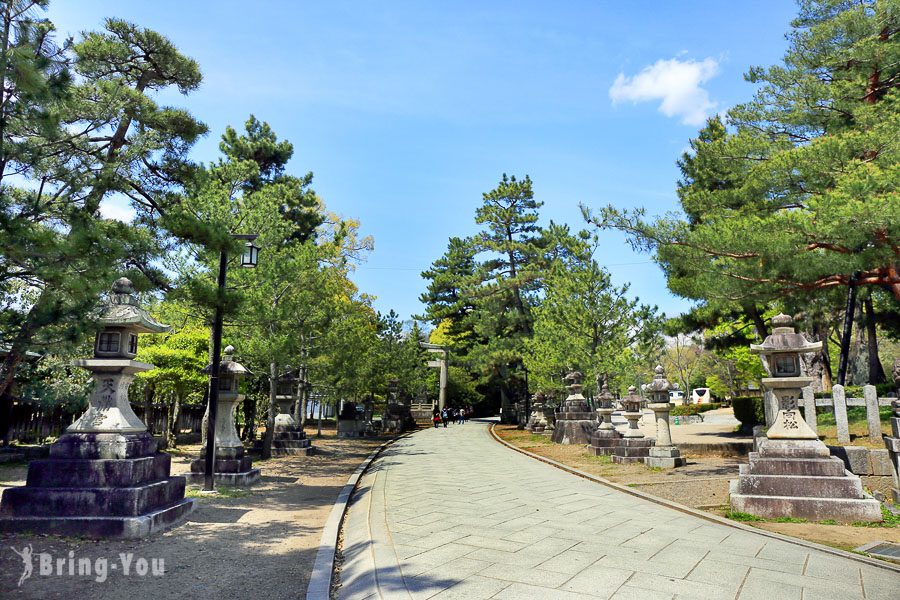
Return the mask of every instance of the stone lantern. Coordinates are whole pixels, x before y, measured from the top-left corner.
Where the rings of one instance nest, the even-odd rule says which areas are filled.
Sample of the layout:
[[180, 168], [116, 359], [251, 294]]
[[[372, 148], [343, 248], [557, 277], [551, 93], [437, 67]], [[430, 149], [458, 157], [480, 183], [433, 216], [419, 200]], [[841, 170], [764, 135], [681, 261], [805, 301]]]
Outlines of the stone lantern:
[[[894, 399], [891, 403], [892, 412], [890, 420], [891, 426], [891, 435], [883, 437], [892, 462], [893, 478], [892, 496], [895, 504], [900, 504], [900, 399]], [[900, 393], [900, 358], [896, 358], [894, 362], [892, 372], [894, 382]]]
[[655, 445], [649, 451], [649, 455], [644, 462], [649, 466], [660, 468], [673, 468], [685, 465], [685, 459], [680, 456], [680, 451], [672, 443], [669, 421], [669, 415], [672, 406], [670, 402], [669, 391], [673, 388], [666, 378], [663, 366], [656, 366], [653, 381], [646, 386], [645, 390], [649, 397], [649, 408], [653, 411], [657, 426]]
[[[234, 347], [230, 345], [225, 348], [220, 367], [217, 417], [215, 421], [215, 434], [216, 444], [215, 453], [214, 478], [217, 483], [234, 486], [249, 485], [256, 482], [260, 476], [260, 469], [252, 467], [252, 459], [247, 456], [242, 442], [238, 435], [235, 424], [235, 412], [239, 403], [246, 397], [240, 393], [239, 385], [242, 378], [250, 373], [244, 366], [234, 360]], [[203, 484], [206, 470], [204, 445], [199, 458], [191, 462], [191, 473], [187, 476], [190, 483]], [[203, 373], [210, 373], [212, 364], [203, 369]]]
[[389, 380], [388, 393], [388, 400], [382, 418], [382, 431], [386, 433], [394, 433], [398, 434], [415, 427], [415, 424], [410, 407], [402, 402], [399, 397], [400, 382], [397, 378]]
[[761, 379], [763, 388], [774, 395], [778, 404], [777, 411], [767, 435], [771, 439], [801, 439], [818, 440], [817, 435], [804, 421], [798, 408], [798, 402], [802, 394], [802, 388], [812, 383], [812, 378], [801, 375], [799, 355], [821, 351], [822, 342], [811, 343], [801, 334], [794, 332], [792, 317], [784, 314], [780, 314], [772, 318], [773, 331], [760, 346], [751, 344], [751, 352], [760, 355], [768, 364], [770, 377]]
[[763, 388], [777, 398], [778, 410], [766, 438], [760, 439], [758, 451], [749, 453], [749, 465], [741, 465], [739, 479], [730, 481], [730, 497], [732, 510], [768, 518], [791, 517], [818, 521], [830, 519], [846, 522], [882, 520], [880, 502], [864, 493], [859, 477], [845, 470], [844, 464], [839, 458], [831, 456], [828, 448], [805, 422], [798, 408], [801, 389], [810, 384], [813, 378], [800, 376], [800, 355], [821, 350], [821, 342], [809, 343], [802, 334], [795, 333], [791, 316], [781, 314], [773, 318], [773, 331], [761, 345], [751, 345], [751, 351], [764, 357], [768, 364], [771, 376], [761, 380]]
[[297, 376], [297, 371], [289, 368], [286, 372], [279, 376], [276, 382], [276, 392], [275, 401], [278, 408], [278, 413], [275, 418], [275, 432], [284, 431], [293, 431], [297, 429], [296, 423], [291, 413], [291, 408], [297, 397], [297, 388], [299, 380]]
[[101, 327], [95, 338], [94, 357], [75, 361], [74, 365], [90, 371], [94, 383], [87, 409], [50, 448], [50, 459], [30, 462], [26, 486], [6, 489], [0, 502], [0, 531], [31, 531], [75, 536], [127, 538], [142, 537], [169, 527], [193, 509], [193, 500], [184, 498], [185, 477], [170, 476], [170, 455], [157, 451], [157, 443], [134, 413], [128, 401], [128, 389], [136, 374], [154, 368], [149, 364], [135, 361], [140, 333], [162, 333], [168, 329], [140, 307], [131, 281], [124, 277], [117, 280], [97, 319]]
[[628, 427], [614, 450], [613, 461], [620, 464], [643, 462], [648, 455], [650, 449], [656, 441], [645, 437], [644, 433], [639, 429], [638, 422], [643, 417], [642, 410], [645, 401], [642, 396], [638, 394], [635, 386], [630, 386], [627, 395], [620, 400], [624, 410], [624, 416], [628, 422]]
[[537, 392], [532, 397], [532, 402], [531, 406], [532, 410], [530, 417], [525, 429], [536, 434], [540, 434], [544, 432], [547, 426], [547, 420], [544, 412], [546, 396], [543, 392]]
[[588, 405], [586, 399], [582, 394], [583, 384], [582, 386], [583, 374], [577, 371], [572, 371], [565, 378], [569, 395], [562, 404], [558, 413], [553, 433], [551, 438], [553, 442], [565, 444], [588, 444], [596, 425], [595, 415]]
[[[299, 387], [301, 383], [298, 369], [289, 369], [277, 379], [275, 400], [278, 410], [275, 420], [271, 453], [272, 457], [291, 455], [310, 455], [314, 449], [302, 428], [290, 413], [291, 406], [297, 400]], [[261, 441], [256, 444], [261, 450]]]
[[612, 423], [612, 415], [614, 411], [615, 396], [609, 390], [608, 383], [603, 381], [596, 399], [599, 406], [596, 411], [599, 415], [601, 423], [592, 435], [590, 445], [588, 449], [590, 453], [596, 456], [614, 454], [616, 447], [623, 435], [617, 431]]

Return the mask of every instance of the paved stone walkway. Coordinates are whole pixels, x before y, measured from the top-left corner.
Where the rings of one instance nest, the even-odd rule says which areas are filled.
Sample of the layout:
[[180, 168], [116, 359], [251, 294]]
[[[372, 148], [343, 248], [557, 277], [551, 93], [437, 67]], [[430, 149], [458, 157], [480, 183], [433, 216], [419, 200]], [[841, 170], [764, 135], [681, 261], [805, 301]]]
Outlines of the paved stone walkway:
[[364, 477], [345, 521], [341, 599], [526, 599], [547, 600], [588, 598], [641, 599], [755, 599], [776, 600], [873, 599], [896, 600], [900, 597], [900, 574], [694, 517], [585, 480], [505, 448], [491, 438], [484, 423], [471, 423], [421, 431], [394, 444]]

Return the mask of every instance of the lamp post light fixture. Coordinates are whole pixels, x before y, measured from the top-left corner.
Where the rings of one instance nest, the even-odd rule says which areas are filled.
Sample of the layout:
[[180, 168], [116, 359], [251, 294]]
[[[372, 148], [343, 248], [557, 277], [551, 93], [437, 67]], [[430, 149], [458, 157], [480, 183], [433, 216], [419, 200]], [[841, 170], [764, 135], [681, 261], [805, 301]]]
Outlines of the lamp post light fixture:
[[[228, 256], [226, 250], [220, 252], [219, 268], [217, 280], [217, 296], [213, 327], [213, 348], [209, 384], [209, 415], [207, 429], [204, 491], [214, 491], [215, 439], [219, 386], [224, 302]], [[232, 234], [233, 239], [246, 241], [246, 249], [240, 259], [241, 266], [251, 268], [256, 267], [258, 260], [258, 248], [252, 242], [259, 236], [256, 234]]]

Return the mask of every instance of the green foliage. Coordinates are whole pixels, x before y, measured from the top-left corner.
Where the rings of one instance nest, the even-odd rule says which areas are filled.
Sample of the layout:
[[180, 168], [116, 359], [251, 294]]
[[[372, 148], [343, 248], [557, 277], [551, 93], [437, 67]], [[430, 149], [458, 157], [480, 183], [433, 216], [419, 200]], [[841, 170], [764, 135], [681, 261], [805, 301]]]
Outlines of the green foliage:
[[659, 332], [661, 321], [654, 307], [639, 304], [639, 300], [627, 299], [628, 286], [613, 287], [609, 273], [594, 259], [598, 242], [585, 231], [578, 236], [557, 235], [556, 246], [564, 249], [561, 256], [552, 260], [543, 281], [544, 293], [542, 300], [534, 308], [534, 334], [526, 343], [525, 363], [538, 387], [545, 390], [562, 389], [561, 379], [567, 370], [574, 368], [581, 370], [588, 382], [610, 378], [613, 389], [634, 384], [636, 365], [642, 349], [658, 347], [661, 343]]
[[[14, 33], [3, 38], [3, 63], [0, 67], [5, 90], [0, 119], [2, 154], [0, 168], [0, 343], [10, 347], [0, 378], [1, 398], [26, 351], [79, 340], [92, 328], [87, 316], [114, 279], [126, 273], [141, 287], [164, 283], [166, 277], [154, 262], [167, 238], [157, 225], [160, 213], [178, 201], [178, 192], [192, 170], [185, 154], [206, 128], [183, 110], [158, 105], [156, 96], [173, 88], [186, 94], [200, 85], [200, 68], [160, 34], [120, 20], [106, 19], [104, 32], [87, 32], [74, 44], [53, 45], [53, 24], [30, 16], [47, 2], [4, 2], [2, 30]], [[130, 224], [102, 218], [101, 203], [114, 195], [131, 201], [139, 219]]]
[[760, 522], [765, 521], [765, 519], [752, 514], [729, 510], [725, 513], [725, 517], [736, 521], [747, 522]]
[[675, 406], [670, 413], [673, 416], [682, 416], [695, 415], [712, 410], [719, 409], [722, 405], [719, 403], [706, 403], [704, 404], [691, 404]]
[[742, 429], [749, 431], [753, 426], [765, 423], [765, 414], [763, 400], [761, 397], [736, 397], [731, 399], [731, 403], [735, 418], [741, 422]]

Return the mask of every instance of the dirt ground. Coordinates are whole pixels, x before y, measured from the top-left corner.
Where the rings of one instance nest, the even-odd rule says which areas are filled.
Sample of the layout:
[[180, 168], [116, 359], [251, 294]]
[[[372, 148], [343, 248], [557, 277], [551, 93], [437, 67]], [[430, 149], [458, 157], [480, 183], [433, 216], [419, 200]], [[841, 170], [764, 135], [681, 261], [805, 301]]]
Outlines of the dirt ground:
[[[312, 456], [287, 457], [255, 462], [262, 470], [261, 482], [244, 490], [226, 491], [218, 496], [197, 498], [198, 507], [186, 522], [169, 531], [145, 540], [121, 541], [98, 541], [44, 536], [0, 535], [0, 597], [7, 599], [42, 599], [69, 598], [76, 594], [95, 599], [194, 598], [242, 599], [259, 597], [271, 600], [304, 596], [323, 527], [339, 491], [360, 462], [383, 440], [336, 439], [334, 430], [324, 430], [322, 438], [312, 438], [317, 450]], [[68, 561], [64, 565], [62, 575], [57, 575], [55, 563], [52, 575], [41, 575], [37, 555], [44, 552], [55, 559], [91, 559], [91, 576], [77, 576], [68, 576]], [[23, 484], [26, 473], [25, 465], [0, 466], [0, 487]], [[199, 454], [199, 446], [182, 446], [173, 457], [173, 475], [187, 471], [190, 459]], [[10, 548], [20, 550], [31, 544], [35, 558], [32, 576], [16, 586], [23, 571], [23, 561]], [[163, 576], [153, 576], [152, 559], [164, 560]], [[140, 559], [145, 559], [152, 567], [146, 575], [137, 575]], [[108, 570], [105, 582], [95, 568], [105, 557]], [[128, 577], [122, 573], [129, 554], [133, 554]]]
[[[745, 459], [687, 456], [688, 464], [681, 468], [668, 470], [652, 469], [642, 464], [616, 465], [607, 457], [593, 457], [582, 445], [564, 445], [551, 443], [549, 436], [534, 435], [526, 431], [519, 431], [513, 426], [497, 426], [494, 431], [506, 441], [520, 448], [614, 482], [692, 507], [723, 515], [728, 508], [728, 481], [737, 477], [738, 467]], [[886, 541], [900, 543], [900, 527], [864, 527], [809, 523], [747, 522], [745, 524], [807, 540], [849, 550], [873, 541]]]

